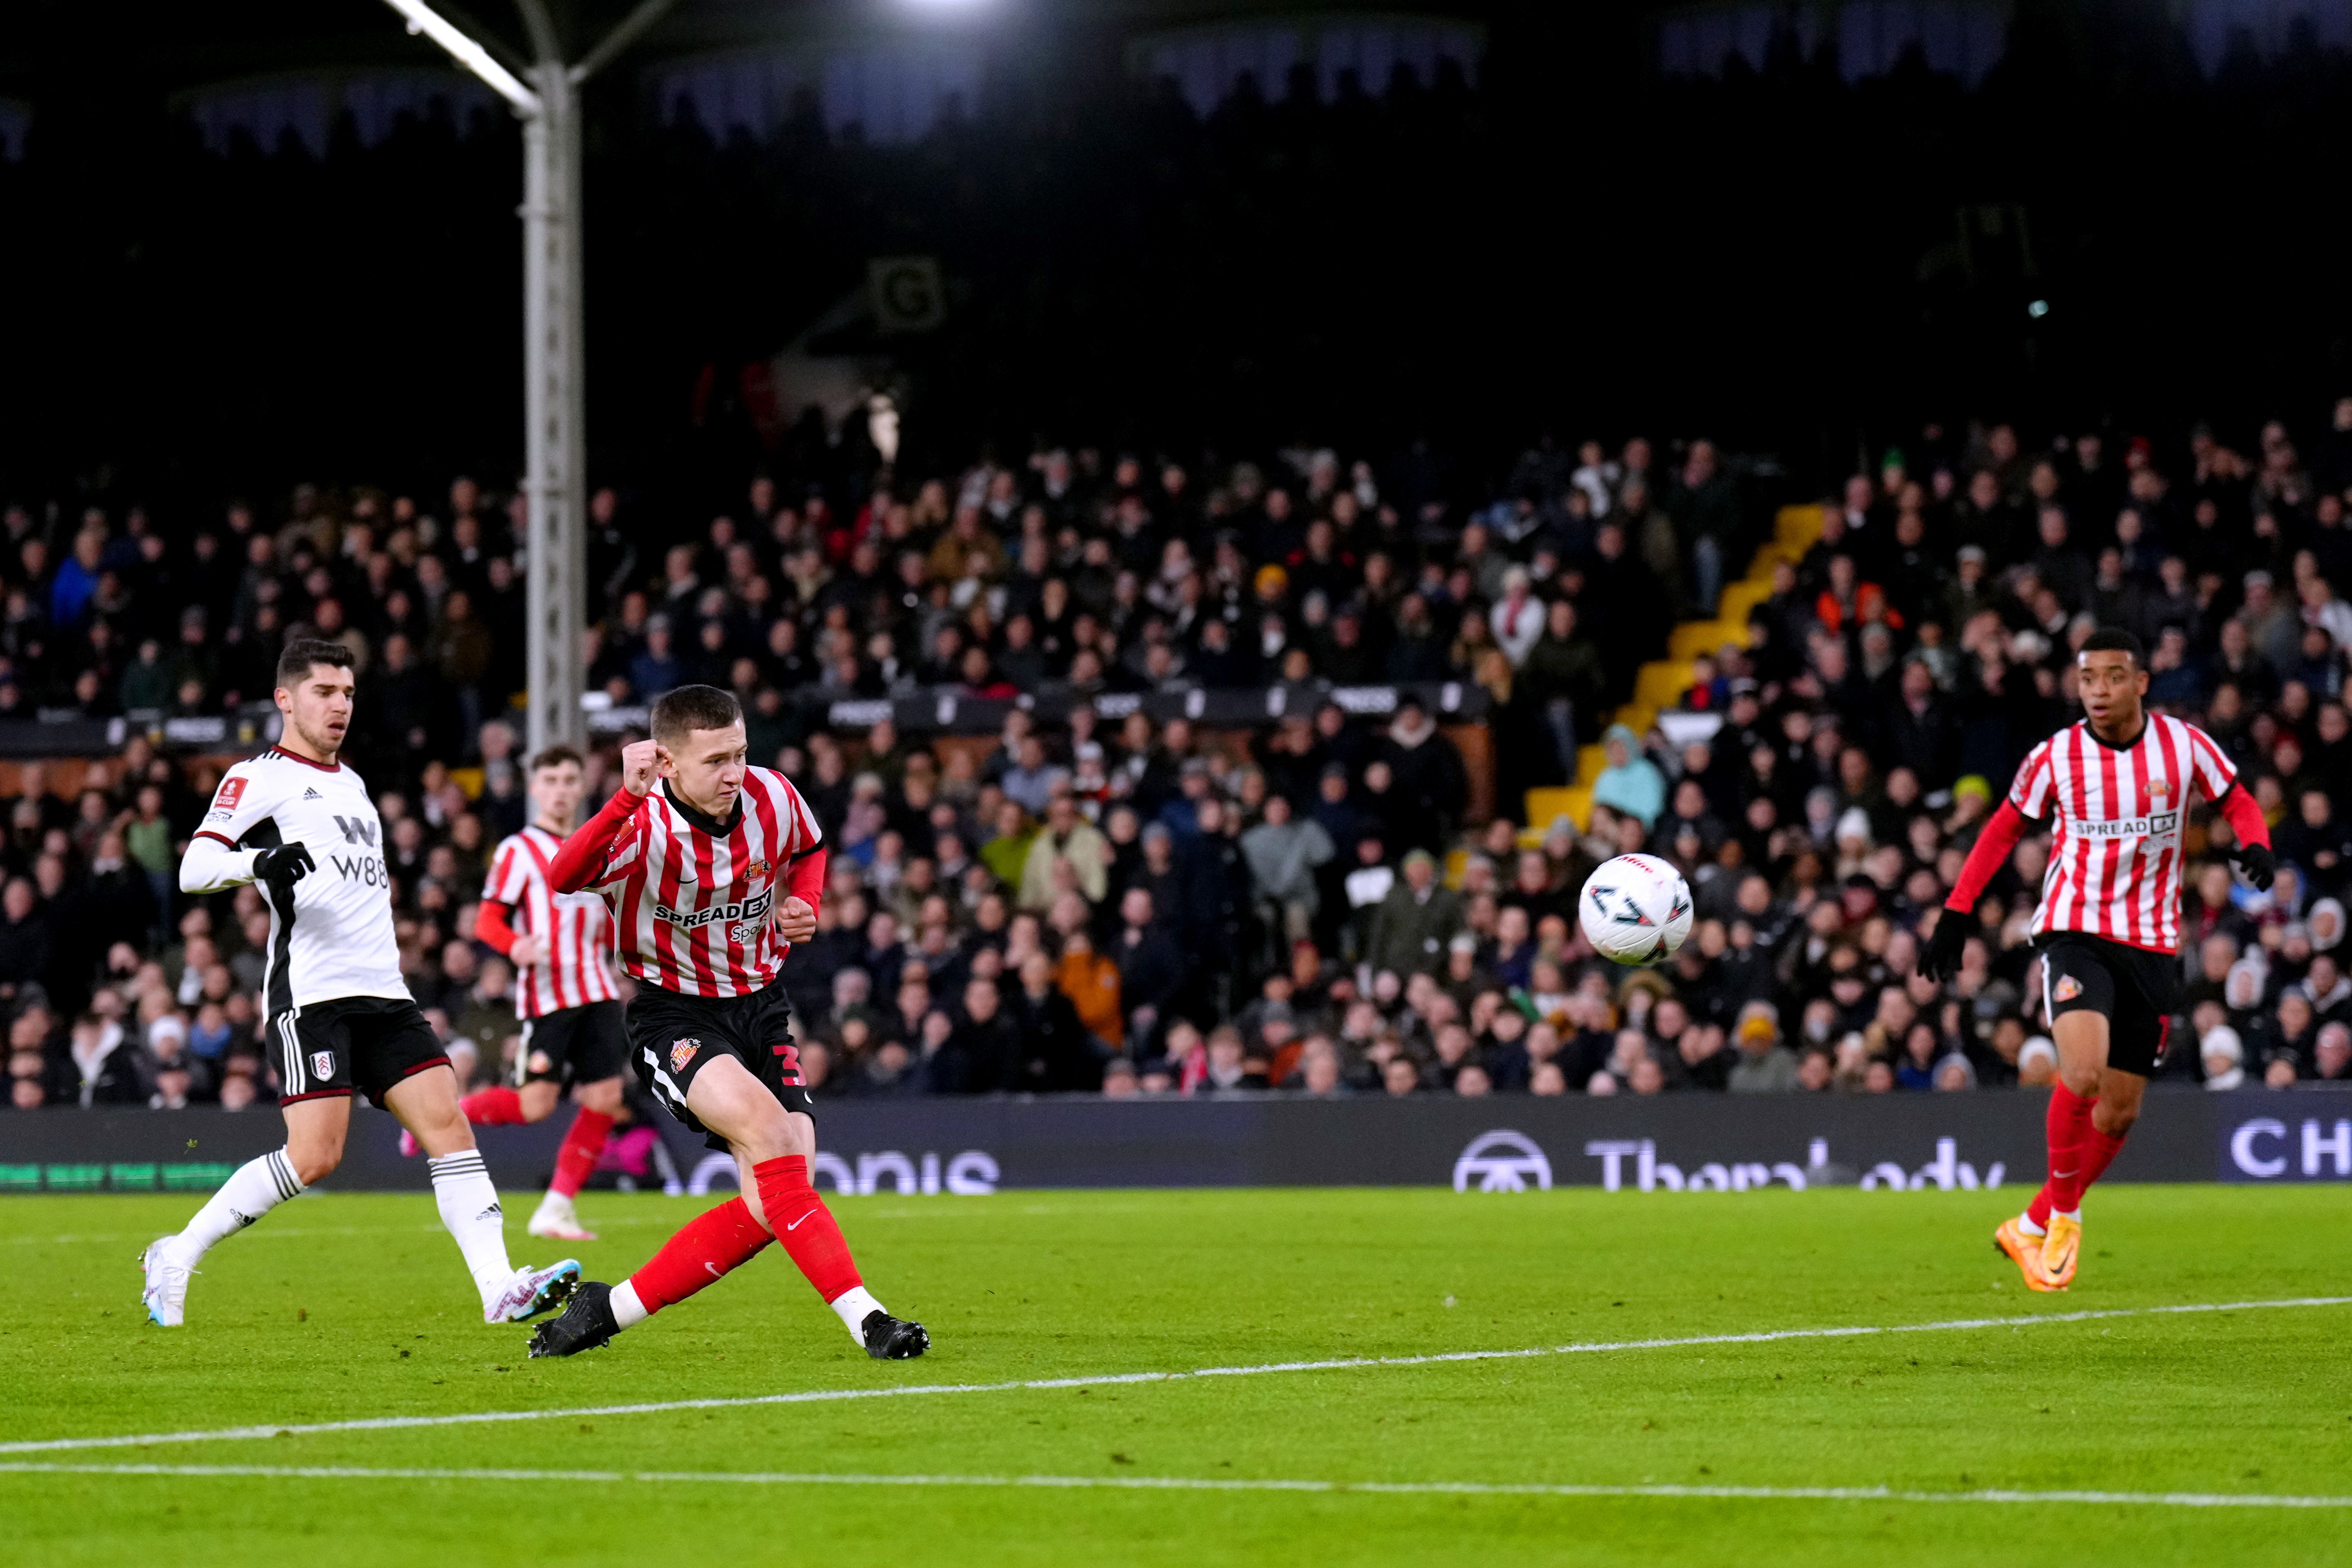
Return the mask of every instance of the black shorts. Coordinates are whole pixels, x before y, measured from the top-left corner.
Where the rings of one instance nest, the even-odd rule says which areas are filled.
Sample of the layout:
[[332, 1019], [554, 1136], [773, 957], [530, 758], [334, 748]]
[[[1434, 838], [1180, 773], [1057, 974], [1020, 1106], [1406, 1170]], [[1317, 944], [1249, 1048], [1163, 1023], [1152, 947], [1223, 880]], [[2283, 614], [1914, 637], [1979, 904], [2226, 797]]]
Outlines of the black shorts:
[[727, 1140], [710, 1132], [687, 1108], [686, 1099], [695, 1075], [716, 1055], [733, 1056], [764, 1083], [788, 1110], [813, 1114], [812, 1098], [802, 1083], [796, 1048], [789, 1031], [789, 1011], [783, 987], [773, 984], [751, 994], [731, 998], [706, 998], [686, 995], [642, 984], [626, 1009], [630, 1065], [639, 1083], [685, 1125], [704, 1135], [710, 1148], [727, 1149]]
[[293, 1007], [271, 1016], [266, 1035], [278, 1055], [282, 1103], [360, 1093], [380, 1107], [387, 1090], [405, 1079], [437, 1065], [448, 1066], [447, 1051], [414, 1000], [354, 996]]
[[2038, 945], [2045, 960], [2042, 980], [2045, 1007], [2052, 1020], [2072, 1011], [2087, 1009], [2105, 1015], [2111, 1024], [2106, 1066], [2144, 1077], [2155, 1076], [2168, 1043], [2173, 1017], [2181, 1009], [2180, 963], [2176, 955], [2156, 952], [2080, 932], [2056, 932], [2044, 936]]
[[622, 1005], [616, 1001], [604, 1001], [560, 1010], [522, 1021], [521, 1047], [514, 1068], [518, 1088], [537, 1081], [556, 1081], [566, 1089], [618, 1077], [626, 1066], [628, 1051]]

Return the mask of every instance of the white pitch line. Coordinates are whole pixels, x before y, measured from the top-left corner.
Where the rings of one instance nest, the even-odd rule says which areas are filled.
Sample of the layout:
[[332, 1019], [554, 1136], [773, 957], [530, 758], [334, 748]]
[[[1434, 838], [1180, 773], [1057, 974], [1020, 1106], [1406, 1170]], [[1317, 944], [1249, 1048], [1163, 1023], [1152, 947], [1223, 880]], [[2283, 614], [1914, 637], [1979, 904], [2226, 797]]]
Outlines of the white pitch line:
[[1772, 1487], [1710, 1485], [1339, 1481], [1316, 1479], [1165, 1477], [649, 1471], [229, 1465], [119, 1465], [0, 1462], [0, 1474], [346, 1480], [352, 1479], [619, 1484], [671, 1483], [879, 1487], [950, 1487], [1450, 1496], [2006, 1504], [2106, 1504], [2206, 1509], [2231, 1508], [2303, 1510], [2352, 1510], [2352, 1496], [1987, 1489], [1948, 1491], [1864, 1487]]
[[1911, 1324], [1828, 1327], [1563, 1344], [1559, 1346], [1318, 1360], [971, 1384], [922, 1384], [806, 1390], [761, 1395], [704, 1398], [558, 1408], [373, 1417], [316, 1423], [260, 1425], [152, 1434], [24, 1440], [0, 1443], [0, 1454], [65, 1451], [196, 1442], [257, 1439], [352, 1431], [373, 1431], [917, 1396], [1037, 1391], [1279, 1373], [1419, 1366], [1609, 1352], [2008, 1328], [2154, 1316], [2352, 1305], [2352, 1295], [2219, 1303], [2168, 1305], [1956, 1320]]

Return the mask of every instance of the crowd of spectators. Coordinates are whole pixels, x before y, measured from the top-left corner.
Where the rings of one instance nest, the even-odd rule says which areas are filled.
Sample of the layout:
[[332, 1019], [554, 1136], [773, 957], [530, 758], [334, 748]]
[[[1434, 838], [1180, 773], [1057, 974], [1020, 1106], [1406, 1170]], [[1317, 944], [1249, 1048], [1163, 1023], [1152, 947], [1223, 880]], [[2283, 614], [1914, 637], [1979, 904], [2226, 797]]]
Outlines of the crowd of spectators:
[[[590, 684], [620, 716], [685, 680], [730, 687], [744, 702], [754, 761], [783, 767], [817, 810], [833, 853], [819, 931], [785, 965], [805, 1068], [819, 1097], [1013, 1092], [1425, 1094], [1950, 1090], [2045, 1082], [2054, 1070], [2025, 935], [2047, 841], [2029, 837], [1987, 894], [1961, 975], [1944, 988], [1913, 975], [1917, 946], [1990, 805], [2030, 745], [2075, 716], [2070, 649], [2097, 625], [2129, 626], [2153, 649], [2151, 701], [2204, 725], [2240, 766], [2272, 820], [2283, 869], [2266, 896], [2231, 882], [2219, 820], [2194, 823], [2184, 925], [2189, 1005], [2167, 1077], [2282, 1086], [2352, 1075], [2352, 979], [2343, 972], [2352, 731], [2341, 696], [2352, 629], [2352, 399], [2305, 446], [2274, 425], [2244, 457], [2200, 429], [2179, 452], [2090, 434], [2029, 449], [2008, 426], [1929, 428], [1843, 486], [1802, 558], [1780, 561], [1744, 646], [1699, 660], [1669, 740], [1607, 722], [1676, 616], [1707, 615], [1759, 537], [1758, 507], [1709, 442], [1530, 451], [1488, 505], [1390, 504], [1373, 466], [1309, 450], [1212, 469], [1059, 448], [930, 480], [879, 474], [853, 492], [753, 479], [736, 510], [686, 530], [607, 489], [592, 503]], [[470, 1079], [494, 1074], [515, 1047], [509, 966], [469, 938], [488, 849], [522, 823], [520, 514], [460, 479], [443, 499], [298, 490], [277, 516], [246, 505], [167, 529], [141, 512], [7, 510], [0, 595], [0, 716], [130, 717], [119, 755], [20, 767], [0, 847], [0, 963], [13, 1106], [268, 1102], [276, 1086], [253, 1034], [267, 913], [251, 889], [193, 901], [176, 892], [176, 856], [217, 778], [216, 763], [157, 751], [151, 728], [254, 703], [284, 637], [319, 634], [353, 648], [361, 707], [349, 755], [378, 795], [409, 982]], [[1597, 960], [1576, 930], [1576, 897], [1593, 865], [1634, 848], [1671, 857], [1692, 882], [1698, 923], [1665, 967], [1629, 972]], [[1252, 731], [1154, 720], [1126, 695], [1275, 683], [1330, 689], [1449, 682], [1481, 693], [1491, 745], [1468, 758], [1410, 689], [1375, 718], [1313, 700]], [[836, 729], [833, 703], [935, 689], [982, 699], [1051, 693], [1066, 723], [1012, 707], [999, 734], [902, 733], [891, 720]], [[1605, 753], [1590, 823], [1516, 821], [1525, 786], [1572, 779], [1580, 743]], [[591, 805], [610, 788], [614, 734], [592, 762]]]

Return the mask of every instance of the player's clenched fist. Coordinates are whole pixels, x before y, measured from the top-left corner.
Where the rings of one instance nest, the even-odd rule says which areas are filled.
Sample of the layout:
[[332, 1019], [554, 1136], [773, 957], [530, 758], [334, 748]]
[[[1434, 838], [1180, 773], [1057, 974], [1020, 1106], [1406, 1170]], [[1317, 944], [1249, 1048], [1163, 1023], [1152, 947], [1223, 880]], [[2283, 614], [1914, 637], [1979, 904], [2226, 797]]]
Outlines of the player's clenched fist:
[[815, 933], [818, 917], [814, 909], [802, 898], [789, 896], [780, 905], [776, 923], [778, 934], [787, 942], [799, 943], [810, 940]]
[[621, 753], [622, 786], [631, 794], [642, 796], [649, 794], [653, 784], [658, 751], [657, 742], [649, 739], [631, 743], [624, 747]]

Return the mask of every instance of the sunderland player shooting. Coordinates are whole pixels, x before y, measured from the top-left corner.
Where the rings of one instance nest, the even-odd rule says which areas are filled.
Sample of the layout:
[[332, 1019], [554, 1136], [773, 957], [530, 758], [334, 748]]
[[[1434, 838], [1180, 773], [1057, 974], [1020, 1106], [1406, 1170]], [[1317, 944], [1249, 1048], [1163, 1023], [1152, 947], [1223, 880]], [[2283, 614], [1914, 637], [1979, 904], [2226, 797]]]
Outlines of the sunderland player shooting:
[[820, 827], [805, 802], [781, 772], [749, 765], [741, 709], [727, 691], [691, 685], [664, 694], [651, 712], [652, 739], [624, 748], [622, 787], [598, 816], [566, 841], [549, 875], [559, 893], [596, 888], [614, 911], [621, 964], [639, 984], [626, 1014], [632, 1067], [640, 1084], [679, 1120], [735, 1156], [741, 1194], [689, 1223], [629, 1279], [615, 1287], [586, 1282], [564, 1314], [542, 1325], [530, 1345], [532, 1356], [565, 1356], [593, 1347], [740, 1266], [776, 1239], [869, 1356], [898, 1360], [922, 1354], [930, 1342], [921, 1324], [891, 1317], [866, 1289], [837, 1225], [809, 1180], [814, 1130], [779, 974], [791, 943], [814, 935], [826, 861]]

